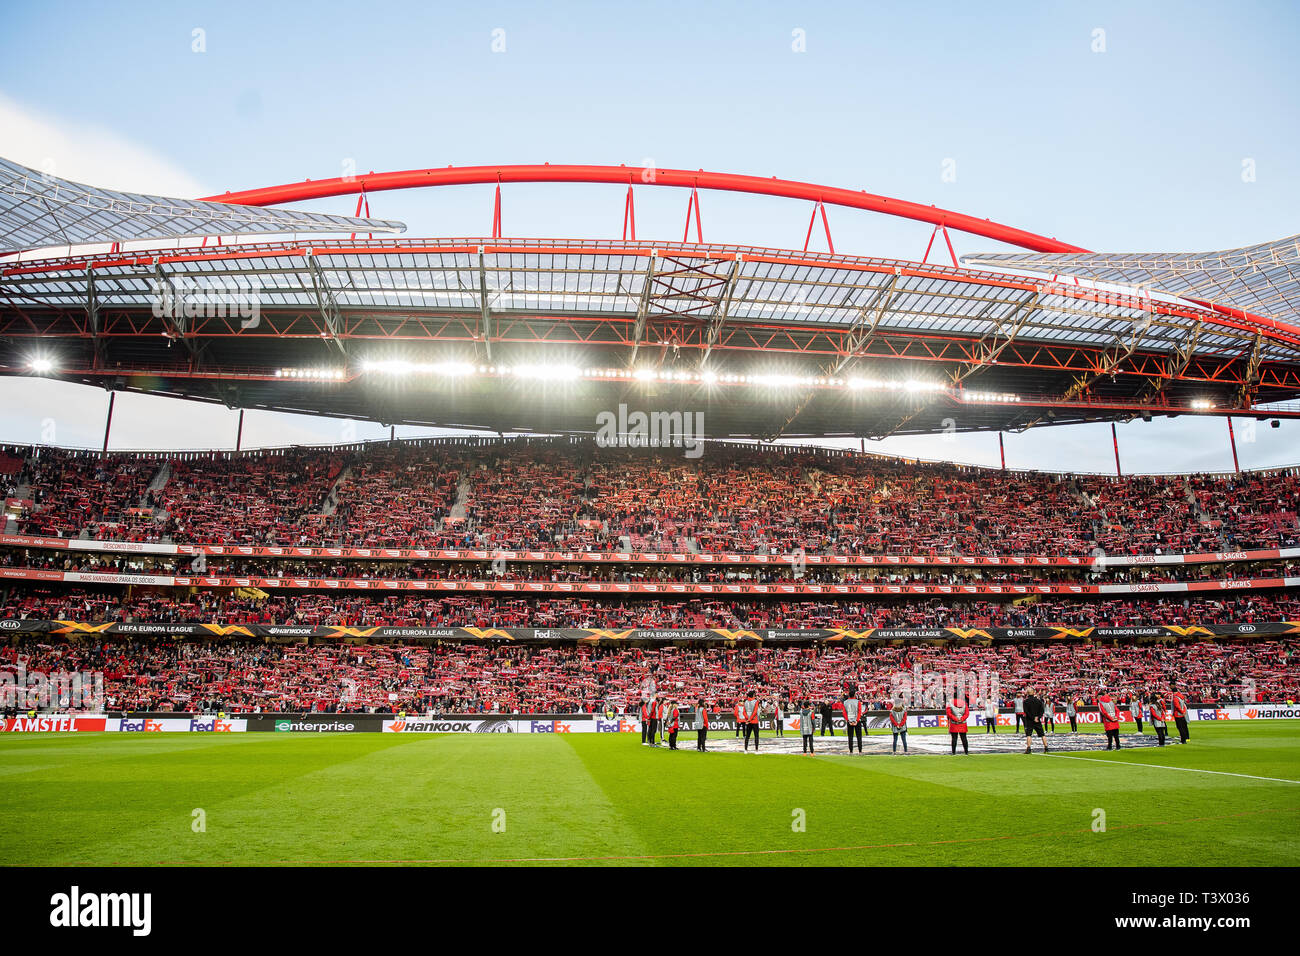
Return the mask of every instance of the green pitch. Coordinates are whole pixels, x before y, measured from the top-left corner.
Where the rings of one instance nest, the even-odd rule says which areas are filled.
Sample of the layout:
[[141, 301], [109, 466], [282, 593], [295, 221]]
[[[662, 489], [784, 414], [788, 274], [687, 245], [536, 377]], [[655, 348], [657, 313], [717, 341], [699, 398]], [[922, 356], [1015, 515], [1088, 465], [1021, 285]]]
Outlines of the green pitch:
[[630, 735], [393, 736], [377, 734], [159, 734], [10, 735], [0, 739], [0, 863], [7, 865], [465, 863], [772, 864], [1300, 865], [1300, 782], [1300, 757], [1300, 721], [1194, 725], [1191, 746], [1071, 755], [875, 756], [751, 756], [644, 748]]

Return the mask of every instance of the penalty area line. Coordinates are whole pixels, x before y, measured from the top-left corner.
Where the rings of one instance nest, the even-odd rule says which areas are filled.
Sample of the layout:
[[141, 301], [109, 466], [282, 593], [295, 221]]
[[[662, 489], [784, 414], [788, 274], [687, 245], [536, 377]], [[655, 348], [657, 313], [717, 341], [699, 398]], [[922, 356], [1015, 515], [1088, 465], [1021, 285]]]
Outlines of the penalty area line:
[[1278, 778], [1196, 768], [1190, 768], [1144, 763], [1132, 761], [1114, 760], [1058, 753], [1048, 753], [1047, 756], [1069, 759], [1082, 760], [1116, 766], [1136, 766], [1177, 771], [1229, 776], [1272, 782], [1277, 782], [1295, 785], [1300, 785], [1300, 780]]

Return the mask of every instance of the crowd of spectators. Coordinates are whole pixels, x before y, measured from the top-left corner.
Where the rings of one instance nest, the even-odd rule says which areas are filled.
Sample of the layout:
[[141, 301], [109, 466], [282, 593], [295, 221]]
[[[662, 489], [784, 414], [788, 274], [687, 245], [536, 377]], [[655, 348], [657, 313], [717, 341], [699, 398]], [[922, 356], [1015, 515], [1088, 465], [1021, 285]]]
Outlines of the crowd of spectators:
[[0, 646], [0, 670], [25, 667], [28, 672], [98, 671], [104, 674], [105, 704], [111, 710], [222, 710], [229, 712], [377, 711], [423, 713], [501, 713], [594, 712], [610, 707], [631, 712], [649, 685], [691, 703], [700, 698], [726, 709], [751, 689], [764, 700], [835, 700], [847, 684], [878, 708], [898, 693], [916, 692], [928, 673], [960, 678], [971, 695], [995, 697], [1005, 706], [1031, 682], [1051, 700], [1080, 699], [1092, 703], [1102, 687], [1116, 694], [1162, 692], [1175, 682], [1198, 702], [1292, 702], [1300, 691], [1300, 664], [1297, 640], [1174, 645], [1022, 644], [975, 647], [921, 645], [864, 647], [820, 646], [736, 648], [694, 646], [674, 647], [527, 646], [448, 643], [429, 645], [280, 645], [229, 641], [187, 642], [98, 639], [92, 642], [51, 644], [34, 641]]
[[[1078, 569], [826, 568], [783, 561], [755, 568], [744, 565], [306, 560], [105, 554], [16, 547], [0, 549], [3, 568], [280, 577], [569, 581], [932, 584], [1190, 580], [1293, 575], [1291, 561], [1115, 568], [1104, 556], [1300, 547], [1300, 475], [1290, 472], [1213, 476], [1107, 478], [989, 470], [850, 455], [711, 444], [698, 461], [661, 453], [559, 442], [395, 443], [350, 449], [304, 449], [239, 455], [109, 456], [44, 448], [5, 451], [4, 487], [12, 530], [31, 535], [195, 544], [763, 554], [1045, 555], [1090, 557], [1098, 562]], [[1236, 699], [1247, 685], [1263, 700], [1292, 700], [1300, 686], [1295, 640], [1163, 645], [1070, 644], [744, 647], [438, 644], [289, 644], [96, 638], [80, 643], [48, 643], [48, 636], [25, 634], [0, 647], [0, 669], [103, 671], [111, 706], [118, 709], [337, 710], [528, 713], [632, 707], [648, 680], [678, 696], [728, 705], [749, 688], [771, 699], [832, 699], [847, 680], [881, 703], [912, 670], [997, 674], [1006, 699], [1030, 680], [1053, 693], [1093, 699], [1098, 687], [1143, 692], [1177, 681], [1205, 701]], [[1115, 598], [801, 600], [701, 598], [635, 599], [313, 590], [31, 585], [14, 581], [0, 594], [0, 619], [368, 627], [763, 629], [1231, 625], [1300, 620], [1300, 596], [1283, 589]]]
[[136, 588], [129, 595], [119, 589], [60, 588], [15, 586], [0, 603], [0, 619], [67, 620], [89, 623], [196, 623], [370, 627], [505, 627], [793, 629], [828, 628], [1046, 627], [1249, 624], [1300, 620], [1300, 597], [1286, 591], [1114, 599], [1026, 597], [1003, 601], [928, 598], [924, 599], [833, 600], [725, 599], [604, 600], [581, 597], [545, 598], [475, 595], [440, 596], [321, 592], [274, 593], [250, 589], [172, 591]]
[[86, 532], [102, 532], [107, 537], [116, 537], [116, 529], [138, 528], [141, 535], [151, 533], [155, 524], [146, 490], [162, 464], [158, 458], [131, 456], [104, 456], [47, 448], [40, 455], [25, 458], [21, 468], [4, 477], [5, 497], [27, 502], [23, 507], [28, 516], [20, 522], [21, 533], [55, 537], [77, 537]]
[[[701, 459], [689, 460], [649, 450], [597, 448], [593, 443], [515, 441], [495, 444], [389, 444], [349, 451], [325, 449], [170, 459], [39, 450], [7, 484], [26, 488], [33, 505], [18, 522], [23, 533], [174, 542], [521, 549], [690, 551], [783, 554], [1046, 554], [1075, 556], [1227, 551], [1300, 545], [1300, 477], [1290, 471], [1236, 475], [1108, 478], [1005, 471], [794, 449], [764, 450], [732, 445], [710, 445]], [[145, 492], [154, 478], [163, 480], [161, 491]]]

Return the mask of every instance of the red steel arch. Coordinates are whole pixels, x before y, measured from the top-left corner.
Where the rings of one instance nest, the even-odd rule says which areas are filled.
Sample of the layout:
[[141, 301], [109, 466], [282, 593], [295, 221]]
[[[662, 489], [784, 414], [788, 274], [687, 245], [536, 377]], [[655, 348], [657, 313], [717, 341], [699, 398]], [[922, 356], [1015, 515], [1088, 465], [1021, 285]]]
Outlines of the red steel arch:
[[431, 168], [368, 174], [253, 189], [209, 197], [205, 200], [256, 206], [268, 206], [336, 196], [388, 190], [476, 184], [573, 182], [578, 183], [662, 186], [738, 192], [804, 200], [881, 213], [953, 229], [1038, 252], [1055, 253], [1084, 252], [1088, 250], [1010, 226], [936, 207], [854, 190], [779, 179], [715, 172], [628, 166], [527, 164], [521, 165]]

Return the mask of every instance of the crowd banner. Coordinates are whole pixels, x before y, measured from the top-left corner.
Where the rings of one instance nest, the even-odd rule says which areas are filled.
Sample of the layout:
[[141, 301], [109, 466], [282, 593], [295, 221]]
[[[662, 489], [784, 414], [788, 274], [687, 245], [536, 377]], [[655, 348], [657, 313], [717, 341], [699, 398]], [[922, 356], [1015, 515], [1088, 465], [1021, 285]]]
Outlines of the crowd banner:
[[514, 643], [665, 644], [682, 643], [751, 644], [842, 643], [851, 644], [927, 642], [980, 645], [999, 643], [1082, 641], [1159, 642], [1194, 640], [1273, 638], [1300, 635], [1300, 622], [1282, 622], [1198, 625], [1156, 625], [1141, 627], [1080, 626], [1015, 628], [963, 628], [677, 629], [519, 628], [273, 625], [198, 623], [89, 622], [8, 618], [0, 621], [0, 635], [38, 634], [74, 638], [113, 637], [198, 638], [242, 638], [275, 641], [321, 641]]
[[[313, 546], [262, 546], [231, 544], [202, 545], [77, 539], [10, 534], [0, 534], [0, 546], [122, 554], [169, 556], [207, 556], [341, 560], [490, 561], [499, 557], [511, 562], [692, 564], [723, 564], [786, 567], [796, 560], [815, 566], [840, 567], [921, 566], [952, 567], [1063, 567], [1090, 568], [1098, 562], [1095, 556], [1003, 555], [850, 555], [655, 552], [563, 551], [541, 550], [496, 551], [469, 549], [439, 549]], [[1149, 555], [1106, 555], [1106, 568], [1267, 561], [1300, 557], [1300, 547], [1217, 552]]]

